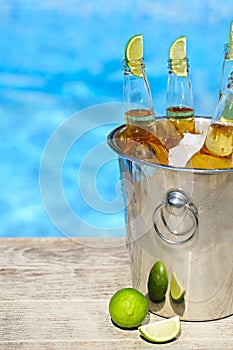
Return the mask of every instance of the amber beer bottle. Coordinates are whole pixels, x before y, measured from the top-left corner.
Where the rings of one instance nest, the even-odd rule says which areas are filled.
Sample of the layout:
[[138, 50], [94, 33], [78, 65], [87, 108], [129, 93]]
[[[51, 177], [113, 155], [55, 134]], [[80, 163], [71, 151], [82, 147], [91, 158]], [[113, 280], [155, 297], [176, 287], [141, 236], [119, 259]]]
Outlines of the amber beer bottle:
[[213, 117], [208, 130], [207, 133], [204, 145], [199, 152], [196, 153], [187, 164], [188, 167], [196, 168], [215, 169], [219, 169], [232, 168], [233, 166], [232, 160], [233, 154], [233, 71], [228, 81], [227, 87], [224, 93], [220, 99]]
[[148, 80], [146, 76], [144, 59], [141, 58], [137, 60], [130, 60], [130, 66], [128, 61], [123, 59], [123, 71], [124, 75], [123, 92], [123, 96], [125, 107], [125, 118], [126, 126], [124, 151], [131, 156], [149, 161], [167, 165], [168, 163], [168, 152], [166, 148], [156, 135], [156, 123], [154, 110], [152, 102], [152, 98]]

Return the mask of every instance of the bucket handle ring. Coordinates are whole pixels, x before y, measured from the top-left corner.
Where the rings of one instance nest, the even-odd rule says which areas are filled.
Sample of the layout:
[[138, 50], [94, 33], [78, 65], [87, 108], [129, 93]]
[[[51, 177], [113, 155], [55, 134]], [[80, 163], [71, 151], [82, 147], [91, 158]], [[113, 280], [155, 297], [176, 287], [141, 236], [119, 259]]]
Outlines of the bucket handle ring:
[[[180, 190], [170, 190], [166, 195], [165, 200], [156, 207], [153, 214], [153, 218], [154, 226], [155, 230], [159, 237], [167, 243], [175, 245], [180, 245], [186, 243], [192, 239], [197, 230], [199, 224], [198, 215], [198, 210], [184, 191]], [[181, 231], [173, 230], [168, 223], [165, 217], [164, 213], [164, 209], [166, 209], [166, 212], [169, 213], [175, 217], [179, 217], [182, 215], [183, 219], [187, 214], [192, 220], [192, 225], [185, 230]], [[167, 230], [167, 233], [162, 233], [157, 224], [156, 219], [156, 214], [160, 211], [161, 222]]]

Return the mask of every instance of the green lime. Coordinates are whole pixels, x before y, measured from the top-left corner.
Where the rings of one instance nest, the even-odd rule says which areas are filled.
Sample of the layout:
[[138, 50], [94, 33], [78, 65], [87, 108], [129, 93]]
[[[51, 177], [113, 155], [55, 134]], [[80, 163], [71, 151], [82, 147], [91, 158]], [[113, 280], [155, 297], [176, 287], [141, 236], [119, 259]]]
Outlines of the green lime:
[[138, 34], [136, 35], [135, 35], [129, 39], [126, 45], [125, 52], [125, 59], [128, 61], [141, 59], [143, 56], [143, 36], [142, 34]]
[[143, 325], [138, 328], [140, 333], [141, 333], [144, 338], [152, 342], [156, 342], [160, 343], [169, 341], [175, 338], [180, 333], [181, 327], [180, 317], [178, 316], [174, 316], [174, 317], [167, 319], [144, 325]]
[[144, 295], [137, 290], [133, 288], [124, 288], [117, 291], [112, 297], [109, 304], [109, 312], [113, 322], [117, 325], [123, 328], [134, 328], [139, 326], [145, 318], [148, 312], [148, 301]]
[[187, 72], [186, 55], [186, 36], [182, 36], [174, 41], [170, 48], [170, 52], [169, 53], [170, 59], [172, 59], [172, 68], [174, 73], [178, 76], [188, 77], [187, 76]]
[[125, 58], [127, 62], [127, 64], [132, 74], [139, 77], [143, 77], [143, 73], [142, 71], [140, 59], [143, 57], [143, 36], [142, 34], [138, 34], [136, 35], [135, 35], [129, 39], [126, 45], [125, 52]]
[[148, 290], [150, 298], [153, 301], [162, 301], [165, 297], [166, 292], [168, 287], [168, 276], [166, 267], [162, 261], [157, 261], [151, 268], [148, 280]]
[[185, 292], [186, 292], [185, 290], [182, 286], [178, 280], [176, 275], [174, 271], [171, 278], [170, 286], [170, 290], [171, 296], [174, 301], [178, 302], [184, 299]]
[[170, 48], [170, 55], [169, 55], [171, 59], [182, 59], [186, 58], [186, 36], [181, 36], [183, 37], [180, 37], [174, 41]]

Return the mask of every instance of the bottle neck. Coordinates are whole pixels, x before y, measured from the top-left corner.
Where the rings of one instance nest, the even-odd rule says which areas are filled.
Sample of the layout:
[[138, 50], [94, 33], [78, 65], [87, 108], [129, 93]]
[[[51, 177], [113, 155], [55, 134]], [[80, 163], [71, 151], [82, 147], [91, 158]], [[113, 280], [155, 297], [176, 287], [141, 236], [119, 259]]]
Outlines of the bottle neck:
[[233, 88], [233, 70], [232, 70], [229, 76], [229, 77], [227, 85], [227, 89], [231, 90], [232, 93], [233, 91], [232, 92]]
[[222, 96], [227, 86], [230, 76], [233, 71], [233, 53], [231, 56], [230, 52], [230, 48], [229, 44], [225, 44], [223, 53], [224, 57], [222, 66], [222, 70], [220, 83], [219, 94], [219, 99]]
[[128, 62], [123, 59], [122, 66], [124, 76], [123, 91], [123, 97], [125, 104], [125, 111], [133, 110], [137, 109], [144, 110], [153, 110], [153, 106], [151, 93], [145, 70], [145, 66], [143, 58]]
[[223, 52], [224, 56], [224, 60], [233, 60], [233, 52], [232, 48], [231, 48], [229, 43], [228, 43], [224, 45], [224, 49]]
[[189, 73], [189, 67], [190, 67], [188, 58], [178, 59], [173, 59], [169, 58], [167, 62], [168, 64], [167, 69], [168, 67], [168, 74], [174, 74], [178, 77], [188, 77]]
[[232, 71], [228, 80], [228, 82], [225, 90], [223, 94], [220, 99], [212, 120], [211, 124], [220, 123], [229, 124], [233, 125], [233, 71]]
[[122, 62], [122, 68], [124, 75], [124, 76], [128, 76], [132, 75], [139, 78], [139, 77], [142, 78], [146, 75], [145, 72], [146, 69], [145, 65], [144, 60], [145, 59], [141, 58], [140, 59], [128, 61], [125, 58]]
[[177, 60], [168, 59], [168, 71], [167, 94], [167, 108], [172, 108], [172, 107], [193, 109], [193, 100], [192, 87], [191, 82], [189, 78], [189, 67], [188, 58]]

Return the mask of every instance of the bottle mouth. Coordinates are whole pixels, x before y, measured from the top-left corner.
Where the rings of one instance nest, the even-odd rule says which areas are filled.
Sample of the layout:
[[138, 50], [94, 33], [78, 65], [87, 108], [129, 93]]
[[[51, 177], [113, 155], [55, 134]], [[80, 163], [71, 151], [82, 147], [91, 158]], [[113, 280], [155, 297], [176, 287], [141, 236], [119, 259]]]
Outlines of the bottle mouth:
[[173, 73], [179, 76], [187, 77], [189, 71], [189, 67], [190, 67], [188, 58], [184, 57], [186, 58], [180, 59], [172, 59], [170, 58], [167, 60], [168, 66], [167, 65], [168, 71], [169, 73]]
[[122, 60], [122, 64], [123, 68], [135, 67], [139, 68], [140, 66], [143, 70], [145, 67], [144, 58], [142, 57], [143, 58], [132, 60], [128, 60], [124, 59]]
[[230, 47], [229, 43], [226, 43], [224, 46], [223, 55], [224, 53], [224, 59], [230, 59]]
[[168, 67], [167, 65], [168, 69], [172, 69], [172, 67], [176, 66], [180, 66], [185, 64], [187, 67], [188, 68], [190, 67], [189, 63], [189, 59], [188, 58], [178, 59], [172, 59], [170, 57], [167, 61]]
[[233, 58], [233, 49], [232, 45], [231, 45], [228, 43], [224, 45], [224, 51], [223, 49], [224, 59], [227, 60], [231, 60], [232, 62]]
[[139, 59], [133, 60], [128, 60], [124, 59], [122, 62], [122, 68], [124, 72], [125, 75], [132, 74], [138, 77], [144, 77], [145, 67], [144, 59], [142, 58]]

